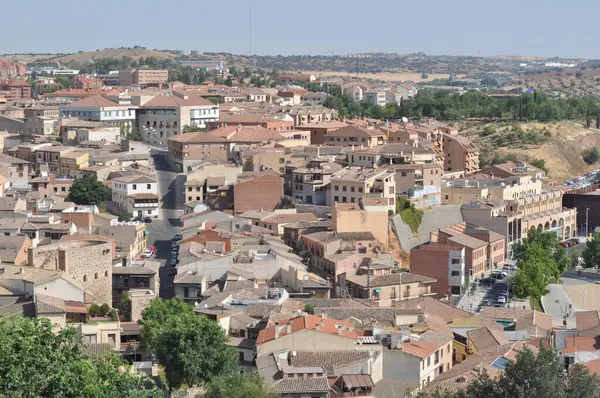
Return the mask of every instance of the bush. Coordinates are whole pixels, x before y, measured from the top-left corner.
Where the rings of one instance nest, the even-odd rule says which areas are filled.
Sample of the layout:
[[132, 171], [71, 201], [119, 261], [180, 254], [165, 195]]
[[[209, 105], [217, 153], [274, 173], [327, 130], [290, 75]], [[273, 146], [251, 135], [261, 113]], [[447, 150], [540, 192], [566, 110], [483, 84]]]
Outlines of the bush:
[[545, 166], [545, 160], [541, 159], [533, 159], [535, 160], [531, 161], [531, 165], [540, 169], [545, 170], [543, 171], [547, 174], [549, 173], [549, 169]]
[[129, 213], [125, 212], [118, 214], [118, 219], [120, 222], [124, 222], [129, 221], [132, 219], [133, 215]]
[[420, 209], [416, 209], [407, 199], [397, 198], [396, 207], [396, 211], [400, 216], [404, 223], [408, 225], [413, 233], [417, 233], [423, 217], [424, 211]]
[[111, 307], [106, 303], [105, 303], [100, 307], [99, 314], [101, 316], [105, 316], [111, 311]]
[[596, 148], [598, 147], [592, 147], [592, 148], [584, 150], [582, 153], [583, 158], [584, 162], [590, 165], [597, 163], [600, 159], [600, 151]]
[[88, 311], [88, 312], [91, 317], [98, 317], [101, 311], [101, 307], [95, 303], [91, 305]]

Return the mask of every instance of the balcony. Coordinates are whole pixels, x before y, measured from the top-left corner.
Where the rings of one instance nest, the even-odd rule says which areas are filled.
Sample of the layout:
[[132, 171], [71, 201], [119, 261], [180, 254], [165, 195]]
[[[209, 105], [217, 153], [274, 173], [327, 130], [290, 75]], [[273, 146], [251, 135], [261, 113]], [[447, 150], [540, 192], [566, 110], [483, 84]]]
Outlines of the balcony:
[[150, 288], [150, 284], [148, 280], [143, 281], [121, 280], [116, 280], [118, 281], [113, 281], [113, 289], [122, 289], [126, 290], [131, 289], [148, 289]]
[[120, 351], [130, 351], [139, 350], [140, 348], [140, 342], [138, 341], [131, 341], [129, 342], [121, 342], [120, 345]]

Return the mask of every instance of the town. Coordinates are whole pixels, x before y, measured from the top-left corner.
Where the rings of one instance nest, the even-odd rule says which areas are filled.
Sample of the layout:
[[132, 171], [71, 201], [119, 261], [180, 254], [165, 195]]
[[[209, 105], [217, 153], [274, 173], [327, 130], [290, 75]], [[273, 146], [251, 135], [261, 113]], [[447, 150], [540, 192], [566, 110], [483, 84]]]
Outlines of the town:
[[[600, 390], [600, 273], [600, 155], [595, 146], [583, 153], [587, 171], [558, 180], [542, 162], [508, 158], [485, 161], [479, 147], [456, 121], [411, 113], [426, 89], [411, 81], [384, 84], [353, 76], [338, 78], [294, 71], [258, 72], [188, 53], [161, 66], [139, 58], [123, 69], [94, 72], [67, 68], [59, 62], [0, 60], [0, 356], [0, 396], [152, 396], [263, 397], [397, 397], [486, 396], [484, 388], [496, 389], [498, 396], [597, 396]], [[568, 106], [559, 99], [545, 99], [524, 87], [517, 95], [466, 91], [450, 94], [448, 102], [477, 95], [473, 101], [495, 101], [506, 108], [489, 115], [489, 119], [523, 118], [523, 104], [530, 100]], [[585, 130], [599, 137], [590, 120], [595, 111], [548, 119], [530, 114], [531, 120], [588, 120]], [[526, 370], [539, 376], [524, 387], [515, 384]], [[53, 372], [82, 378], [76, 382], [53, 380]], [[48, 373], [47, 380], [29, 380], [30, 373]], [[589, 395], [572, 395], [583, 384]], [[94, 388], [106, 388], [105, 395], [95, 395]], [[74, 351], [56, 353], [68, 344]]]

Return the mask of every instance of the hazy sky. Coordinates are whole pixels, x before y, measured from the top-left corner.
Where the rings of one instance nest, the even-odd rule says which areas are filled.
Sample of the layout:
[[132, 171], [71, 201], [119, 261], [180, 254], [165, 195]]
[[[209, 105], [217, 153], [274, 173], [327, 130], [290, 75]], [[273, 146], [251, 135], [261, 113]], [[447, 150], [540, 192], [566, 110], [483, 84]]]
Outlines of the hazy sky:
[[[418, 1], [396, 0], [252, 0], [252, 49], [254, 54], [338, 54], [360, 52], [393, 52], [404, 53], [421, 51], [431, 54], [500, 55], [528, 55], [600, 58], [595, 18], [600, 12], [600, 0], [440, 0]], [[12, 16], [2, 19], [0, 26], [0, 53], [29, 52], [74, 52], [79, 50], [92, 51], [100, 48], [140, 45], [149, 47], [249, 54], [249, 0], [106, 0], [100, 1], [78, 0], [41, 0], [25, 2], [4, 0], [0, 6], [0, 14]]]

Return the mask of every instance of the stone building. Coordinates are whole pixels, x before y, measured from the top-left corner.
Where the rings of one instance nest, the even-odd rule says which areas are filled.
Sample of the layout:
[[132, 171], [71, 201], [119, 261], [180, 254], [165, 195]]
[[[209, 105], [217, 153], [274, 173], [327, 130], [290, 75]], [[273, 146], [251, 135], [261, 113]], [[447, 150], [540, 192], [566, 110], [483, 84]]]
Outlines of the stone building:
[[112, 304], [112, 243], [100, 240], [96, 241], [80, 241], [60, 242], [28, 249], [28, 264], [37, 268], [60, 270], [65, 272], [81, 284], [83, 288], [94, 296], [94, 302]]

